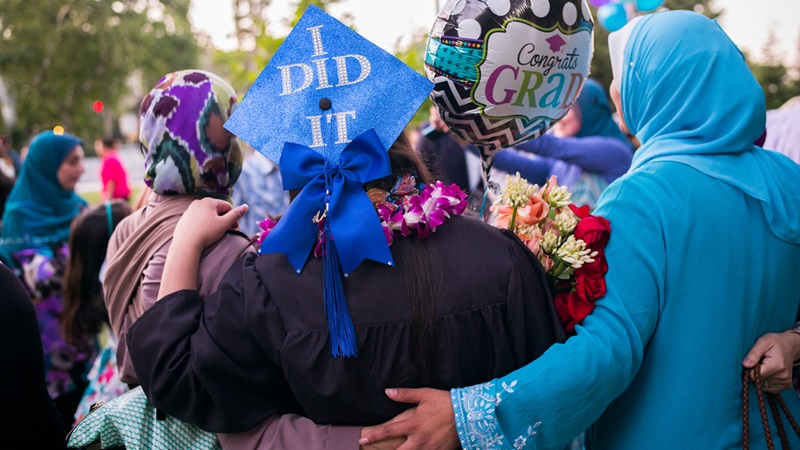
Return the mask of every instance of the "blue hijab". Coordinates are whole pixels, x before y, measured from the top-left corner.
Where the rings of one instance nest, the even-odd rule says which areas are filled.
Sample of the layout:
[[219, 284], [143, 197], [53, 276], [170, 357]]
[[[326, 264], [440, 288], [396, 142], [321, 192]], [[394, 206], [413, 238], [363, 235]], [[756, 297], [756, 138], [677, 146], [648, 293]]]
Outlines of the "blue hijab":
[[64, 190], [57, 178], [57, 172], [61, 164], [76, 146], [83, 143], [78, 138], [69, 134], [57, 135], [49, 131], [38, 134], [31, 143], [19, 176], [8, 198], [3, 216], [2, 232], [0, 242], [0, 257], [6, 264], [11, 264], [10, 254], [23, 249], [38, 248], [60, 243], [67, 242], [69, 236], [71, 221], [86, 206], [86, 202], [72, 190]]
[[646, 16], [637, 23], [625, 48], [620, 87], [622, 107], [625, 122], [642, 144], [634, 156], [629, 173], [651, 162], [662, 161], [679, 162], [732, 186], [760, 202], [765, 218], [776, 236], [787, 242], [800, 243], [800, 189], [796, 188], [797, 165], [785, 156], [752, 145], [765, 129], [766, 112], [764, 93], [747, 66], [742, 54], [716, 22], [696, 13], [687, 11], [667, 11]]
[[629, 143], [625, 136], [620, 130], [618, 125], [613, 121], [607, 95], [601, 84], [594, 80], [587, 78], [578, 97], [577, 102], [581, 116], [581, 127], [575, 137], [603, 136], [617, 139], [629, 145]]

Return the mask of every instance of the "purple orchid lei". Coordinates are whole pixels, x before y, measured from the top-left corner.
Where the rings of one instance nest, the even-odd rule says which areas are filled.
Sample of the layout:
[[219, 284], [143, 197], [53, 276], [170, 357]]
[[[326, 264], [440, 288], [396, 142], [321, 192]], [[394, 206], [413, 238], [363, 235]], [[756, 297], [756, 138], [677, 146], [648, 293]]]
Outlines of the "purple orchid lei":
[[[446, 185], [440, 181], [430, 185], [416, 184], [414, 175], [407, 174], [399, 178], [392, 190], [383, 201], [377, 203], [376, 208], [381, 221], [387, 243], [391, 245], [395, 238], [412, 236], [415, 232], [418, 238], [427, 238], [450, 217], [462, 215], [467, 206], [466, 195], [456, 184]], [[278, 222], [269, 217], [257, 224], [263, 231], [256, 242], [259, 247]], [[322, 257], [324, 217], [317, 222], [320, 231], [314, 250], [314, 256]]]
[[456, 184], [446, 185], [439, 180], [435, 184], [425, 185], [421, 192], [413, 194], [397, 196], [395, 202], [389, 201], [378, 204], [377, 208], [388, 244], [392, 243], [394, 238], [401, 237], [408, 237], [416, 231], [418, 238], [427, 238], [448, 219], [452, 216], [462, 215], [467, 205], [466, 195]]

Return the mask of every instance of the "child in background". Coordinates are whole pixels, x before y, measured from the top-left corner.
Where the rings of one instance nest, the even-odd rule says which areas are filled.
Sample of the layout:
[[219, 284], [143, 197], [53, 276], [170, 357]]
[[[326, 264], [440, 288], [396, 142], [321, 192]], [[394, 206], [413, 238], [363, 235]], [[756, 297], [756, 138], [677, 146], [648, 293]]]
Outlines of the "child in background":
[[88, 384], [75, 414], [76, 422], [88, 413], [91, 405], [99, 401], [106, 401], [127, 391], [127, 386], [120, 382], [116, 370], [116, 341], [110, 330], [100, 279], [109, 239], [114, 228], [121, 220], [133, 211], [125, 201], [103, 203], [85, 211], [73, 221], [69, 242], [69, 259], [67, 263], [63, 292], [64, 304], [64, 311], [61, 317], [61, 328], [65, 342], [92, 354], [96, 356], [88, 375]]

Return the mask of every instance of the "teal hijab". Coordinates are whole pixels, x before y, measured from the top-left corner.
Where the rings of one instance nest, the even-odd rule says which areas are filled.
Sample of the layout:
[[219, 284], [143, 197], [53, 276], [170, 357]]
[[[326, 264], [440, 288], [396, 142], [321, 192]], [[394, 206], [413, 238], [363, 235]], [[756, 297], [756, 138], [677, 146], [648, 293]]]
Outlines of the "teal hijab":
[[796, 163], [782, 155], [752, 145], [765, 129], [766, 113], [764, 94], [746, 64], [742, 54], [716, 22], [696, 13], [687, 11], [667, 11], [646, 16], [637, 23], [625, 48], [620, 86], [622, 108], [625, 122], [642, 144], [634, 156], [629, 173], [649, 163], [661, 161], [679, 162], [732, 186], [760, 202], [765, 218], [775, 235], [787, 242], [800, 243], [800, 190], [789, 188], [796, 185]]
[[71, 221], [86, 206], [86, 202], [73, 191], [63, 189], [57, 178], [57, 172], [61, 164], [76, 146], [82, 143], [80, 139], [69, 134], [57, 135], [51, 131], [38, 134], [30, 144], [27, 156], [21, 168], [20, 174], [8, 198], [3, 216], [2, 232], [0, 240], [0, 257], [7, 264], [11, 263], [10, 254], [23, 249], [36, 248], [66, 242], [69, 236]]
[[580, 110], [581, 118], [581, 127], [575, 137], [603, 136], [617, 139], [627, 144], [628, 141], [612, 118], [609, 102], [605, 90], [600, 83], [592, 79], [587, 79], [584, 83], [580, 94], [577, 100], [577, 104]]

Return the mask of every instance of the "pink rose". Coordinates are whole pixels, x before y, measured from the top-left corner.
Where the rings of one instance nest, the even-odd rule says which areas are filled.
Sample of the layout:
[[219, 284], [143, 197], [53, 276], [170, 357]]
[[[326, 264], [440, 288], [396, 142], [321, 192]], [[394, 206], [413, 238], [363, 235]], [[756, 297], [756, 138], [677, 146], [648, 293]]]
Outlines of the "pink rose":
[[496, 211], [497, 214], [494, 220], [494, 226], [498, 228], [505, 229], [509, 228], [512, 211], [512, 207], [505, 205], [493, 205], [490, 209], [490, 211]]
[[544, 199], [548, 199], [553, 190], [557, 188], [558, 184], [557, 177], [553, 174], [548, 180], [545, 185], [541, 188], [539, 192], [539, 196]]
[[541, 198], [537, 196], [532, 196], [527, 204], [519, 208], [517, 214], [517, 220], [518, 220], [527, 225], [533, 225], [537, 224], [545, 218], [546, 218], [549, 212], [549, 204]]
[[541, 232], [537, 229], [535, 229], [532, 234], [531, 238], [526, 242], [527, 247], [531, 250], [532, 253], [538, 257], [540, 253], [540, 242], [543, 236]]
[[548, 255], [544, 254], [540, 255], [537, 255], [541, 264], [546, 272], [550, 272], [554, 266], [554, 262]]

